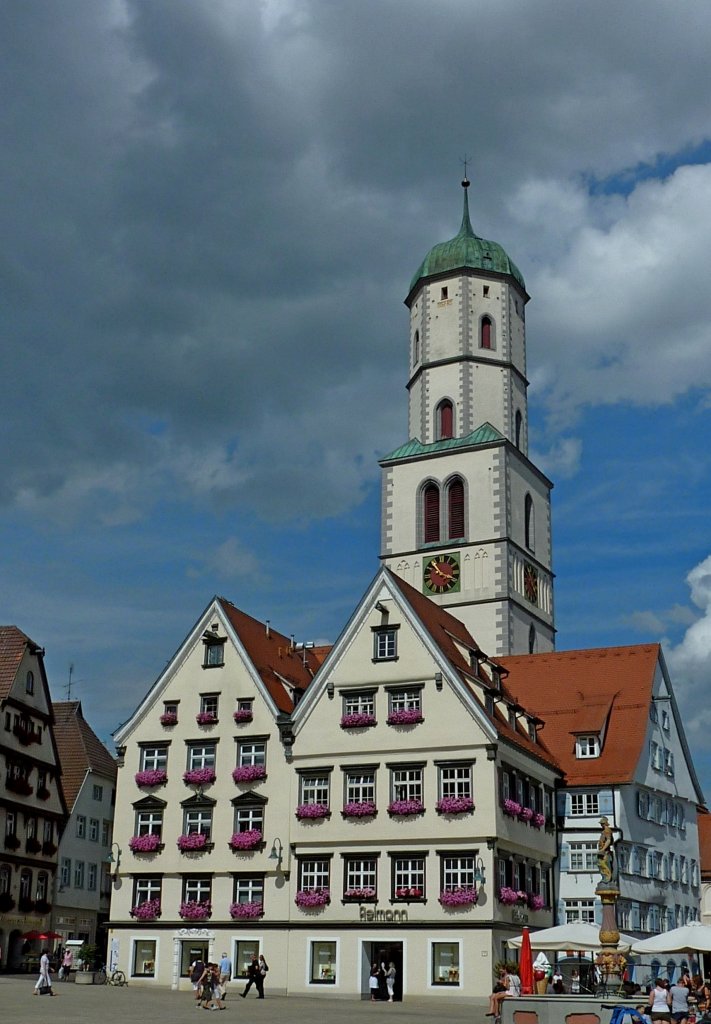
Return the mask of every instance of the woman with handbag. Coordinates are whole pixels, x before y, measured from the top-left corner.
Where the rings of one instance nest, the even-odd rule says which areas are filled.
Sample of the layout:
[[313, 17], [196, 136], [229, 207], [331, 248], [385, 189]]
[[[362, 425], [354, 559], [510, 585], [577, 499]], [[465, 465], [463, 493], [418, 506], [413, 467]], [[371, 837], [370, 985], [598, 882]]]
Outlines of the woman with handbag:
[[40, 961], [39, 976], [34, 988], [33, 995], [44, 995], [57, 996], [52, 988], [51, 975], [52, 970], [49, 961], [49, 949], [43, 949]]

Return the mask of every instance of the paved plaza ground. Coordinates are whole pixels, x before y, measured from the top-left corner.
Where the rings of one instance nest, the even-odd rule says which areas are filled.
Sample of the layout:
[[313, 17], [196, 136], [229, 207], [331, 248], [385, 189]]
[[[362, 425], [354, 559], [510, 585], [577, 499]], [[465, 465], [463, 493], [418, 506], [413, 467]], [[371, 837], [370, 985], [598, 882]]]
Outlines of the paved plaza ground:
[[[156, 1024], [192, 1024], [211, 1011], [197, 1010], [191, 992], [177, 992], [162, 988], [91, 986], [56, 983], [57, 998], [32, 995], [36, 976], [0, 976], [0, 1020], [13, 1024], [139, 1024], [146, 1021]], [[219, 1020], [224, 1024], [235, 1018], [244, 1024], [315, 1024], [320, 1021], [326, 1024], [386, 1024], [395, 1020], [400, 1024], [431, 1024], [435, 1015], [450, 1024], [490, 1024], [490, 1018], [485, 1018], [486, 1000], [414, 999], [392, 1004], [346, 999], [272, 996], [260, 1001], [250, 995], [245, 1001], [238, 997], [239, 986], [233, 984], [228, 994], [227, 1007]]]

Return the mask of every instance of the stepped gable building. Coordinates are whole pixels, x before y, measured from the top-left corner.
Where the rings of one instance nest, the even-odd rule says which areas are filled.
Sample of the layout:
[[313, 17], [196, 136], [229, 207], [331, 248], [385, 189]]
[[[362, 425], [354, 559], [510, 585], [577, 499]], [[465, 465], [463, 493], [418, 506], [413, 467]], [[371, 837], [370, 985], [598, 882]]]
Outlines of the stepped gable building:
[[[510, 697], [497, 671], [461, 622], [383, 566], [334, 646], [326, 651], [302, 647], [218, 597], [207, 608], [133, 717], [115, 735], [121, 751], [115, 829], [121, 859], [111, 904], [111, 948], [120, 967], [136, 980], [184, 987], [187, 966], [197, 956], [214, 960], [227, 948], [241, 977], [255, 952], [264, 951], [271, 965], [270, 990], [295, 993], [322, 991], [352, 996], [367, 992], [371, 961], [384, 956], [398, 968], [397, 995], [447, 991], [460, 997], [483, 993], [490, 987], [492, 963], [524, 919], [543, 926], [552, 922], [553, 794], [561, 772], [537, 734], [540, 722]], [[505, 800], [506, 784], [520, 794], [521, 804]]]
[[15, 626], [1, 626], [0, 631], [0, 968], [16, 968], [24, 962], [22, 933], [34, 930], [41, 933], [49, 929], [59, 840], [67, 815], [60, 779], [61, 768], [53, 733], [53, 714], [41, 647]]
[[522, 275], [500, 245], [477, 236], [471, 227], [465, 178], [463, 218], [456, 237], [433, 247], [413, 277], [406, 303], [410, 311], [409, 373], [408, 377], [409, 441], [382, 459], [382, 523], [381, 560], [406, 581], [460, 618], [490, 656], [553, 650], [555, 639], [550, 506], [551, 481], [529, 460], [525, 325], [525, 306], [529, 299]]
[[52, 929], [62, 936], [62, 940], [82, 939], [88, 943], [105, 946], [110, 897], [110, 865], [107, 860], [111, 855], [117, 765], [115, 760], [84, 719], [81, 703], [77, 701], [54, 702], [55, 736], [63, 771], [63, 788], [70, 816], [59, 846], [59, 867], [52, 917]]
[[[565, 773], [565, 789], [558, 793], [559, 876], [556, 911], [557, 923], [601, 920], [601, 905], [594, 888], [599, 880], [596, 855], [602, 814], [614, 828], [619, 887], [618, 923], [622, 931], [643, 937], [699, 919], [700, 887], [700, 853], [697, 808], [704, 803], [660, 645], [651, 644], [503, 658], [509, 688], [544, 721], [543, 738]], [[665, 973], [679, 969], [684, 958], [673, 954], [655, 967]]]

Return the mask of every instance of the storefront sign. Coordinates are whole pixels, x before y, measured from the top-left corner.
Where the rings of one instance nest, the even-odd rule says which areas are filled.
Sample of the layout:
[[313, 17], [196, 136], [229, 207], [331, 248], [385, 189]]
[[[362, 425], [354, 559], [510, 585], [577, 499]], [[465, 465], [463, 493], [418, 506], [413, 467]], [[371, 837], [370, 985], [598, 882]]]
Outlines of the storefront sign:
[[403, 910], [381, 909], [360, 905], [359, 910], [359, 917], [360, 921], [371, 923], [403, 923], [408, 921], [408, 910]]
[[178, 937], [184, 938], [193, 937], [214, 938], [214, 933], [212, 929], [202, 928], [183, 928], [178, 930]]

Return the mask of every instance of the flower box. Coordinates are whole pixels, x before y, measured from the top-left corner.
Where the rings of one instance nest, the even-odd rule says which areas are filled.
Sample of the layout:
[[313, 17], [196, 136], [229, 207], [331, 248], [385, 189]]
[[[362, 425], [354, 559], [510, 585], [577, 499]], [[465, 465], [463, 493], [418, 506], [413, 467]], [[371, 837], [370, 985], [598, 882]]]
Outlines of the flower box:
[[15, 901], [9, 892], [0, 894], [0, 912], [5, 913], [15, 909]]
[[252, 765], [243, 765], [235, 768], [232, 773], [233, 780], [237, 783], [252, 782], [266, 778], [266, 769], [264, 765], [256, 764]]
[[22, 913], [29, 913], [33, 912], [35, 908], [35, 904], [33, 900], [28, 897], [24, 897], [20, 896], [18, 902], [18, 910]]
[[331, 813], [328, 805], [317, 803], [298, 804], [295, 813], [298, 820], [309, 820], [322, 819], [330, 816]]
[[303, 909], [316, 908], [322, 907], [330, 903], [330, 891], [327, 889], [315, 889], [311, 890], [298, 890], [295, 897], [295, 902], [297, 906]]
[[364, 888], [355, 888], [346, 890], [343, 897], [345, 901], [362, 902], [375, 901], [376, 897], [376, 892], [374, 888], [370, 887], [366, 887]]
[[39, 799], [43, 800], [47, 800], [50, 796], [50, 792], [49, 788], [45, 786], [40, 786], [42, 787], [38, 787], [36, 795]]
[[387, 725], [412, 725], [421, 723], [423, 720], [422, 712], [418, 709], [406, 709], [402, 710], [393, 711], [387, 716]]
[[534, 815], [534, 811], [528, 807], [522, 807], [518, 814], [519, 820], [524, 822], [528, 822], [532, 821]]
[[241, 832], [237, 832], [233, 834], [229, 841], [229, 846], [234, 850], [252, 850], [262, 842], [262, 832], [258, 829], [252, 829]]
[[202, 786], [214, 783], [216, 779], [216, 773], [213, 767], [204, 767], [187, 770], [183, 773], [183, 780], [186, 784]]
[[457, 907], [470, 906], [476, 904], [478, 897], [478, 893], [476, 887], [456, 887], [456, 888], [441, 891], [439, 897], [440, 904], [444, 907]]
[[136, 785], [141, 788], [161, 785], [167, 783], [167, 772], [163, 769], [150, 769], [137, 772], [135, 776]]
[[137, 853], [150, 853], [158, 851], [163, 846], [160, 835], [156, 833], [150, 833], [131, 837], [128, 844], [132, 852]]
[[191, 851], [204, 849], [208, 841], [206, 834], [202, 833], [192, 833], [190, 834], [183, 834], [178, 837], [177, 844], [178, 848], [182, 851]]
[[436, 811], [440, 814], [450, 814], [454, 815], [458, 814], [471, 813], [474, 809], [474, 803], [472, 799], [468, 797], [444, 797], [436, 802]]
[[45, 915], [49, 913], [52, 909], [51, 905], [47, 900], [43, 899], [39, 899], [35, 902], [35, 906], [34, 908], [35, 912], [41, 915]]
[[503, 886], [499, 890], [498, 897], [500, 902], [506, 905], [514, 905], [518, 903], [526, 903], [528, 899], [528, 896], [526, 892], [519, 890], [515, 890], [511, 887]]
[[42, 851], [44, 855], [53, 856], [57, 851], [57, 846], [51, 841], [47, 841], [42, 843]]
[[5, 849], [14, 850], [20, 849], [21, 842], [17, 835], [13, 833], [5, 834], [4, 841], [4, 845]]
[[522, 809], [522, 805], [516, 801], [507, 798], [503, 803], [503, 810], [506, 815], [513, 817], [518, 818]]
[[362, 818], [376, 816], [377, 810], [375, 803], [366, 801], [364, 802], [350, 802], [345, 804], [341, 812], [343, 817], [351, 817]]
[[196, 716], [196, 722], [200, 725], [213, 725], [218, 723], [218, 716], [213, 712], [204, 711], [198, 713]]
[[345, 714], [341, 717], [340, 724], [341, 728], [346, 729], [357, 729], [375, 726], [377, 722], [374, 714], [359, 712]]
[[234, 721], [238, 724], [251, 722], [253, 719], [253, 711], [250, 709], [238, 709], [233, 714]]
[[395, 899], [402, 900], [408, 901], [413, 900], [423, 900], [423, 892], [420, 888], [414, 887], [403, 887], [395, 890]]
[[260, 917], [264, 914], [263, 903], [259, 902], [250, 902], [242, 903], [236, 902], [231, 904], [229, 909], [230, 915], [233, 919], [255, 919]]
[[181, 902], [179, 909], [179, 916], [185, 920], [204, 920], [210, 918], [212, 912], [211, 901], [207, 900], [202, 902], [195, 900]]
[[529, 893], [527, 899], [528, 905], [531, 910], [542, 910], [545, 906], [545, 901], [543, 896], [533, 893]]
[[161, 904], [160, 899], [155, 899], [147, 900], [133, 907], [129, 912], [131, 916], [138, 920], [155, 920], [161, 916]]
[[21, 777], [14, 777], [7, 775], [5, 784], [7, 789], [20, 795], [29, 796], [33, 793], [33, 788], [25, 778]]
[[388, 807], [388, 813], [392, 816], [409, 816], [424, 813], [425, 808], [420, 800], [397, 800], [390, 803]]
[[538, 829], [542, 828], [546, 822], [545, 816], [541, 813], [535, 811], [529, 823], [534, 827]]
[[26, 852], [33, 854], [41, 852], [42, 846], [40, 840], [35, 837], [29, 837], [26, 841]]
[[178, 722], [178, 717], [177, 713], [173, 712], [166, 712], [161, 714], [159, 720], [162, 725], [166, 727], [175, 726]]

